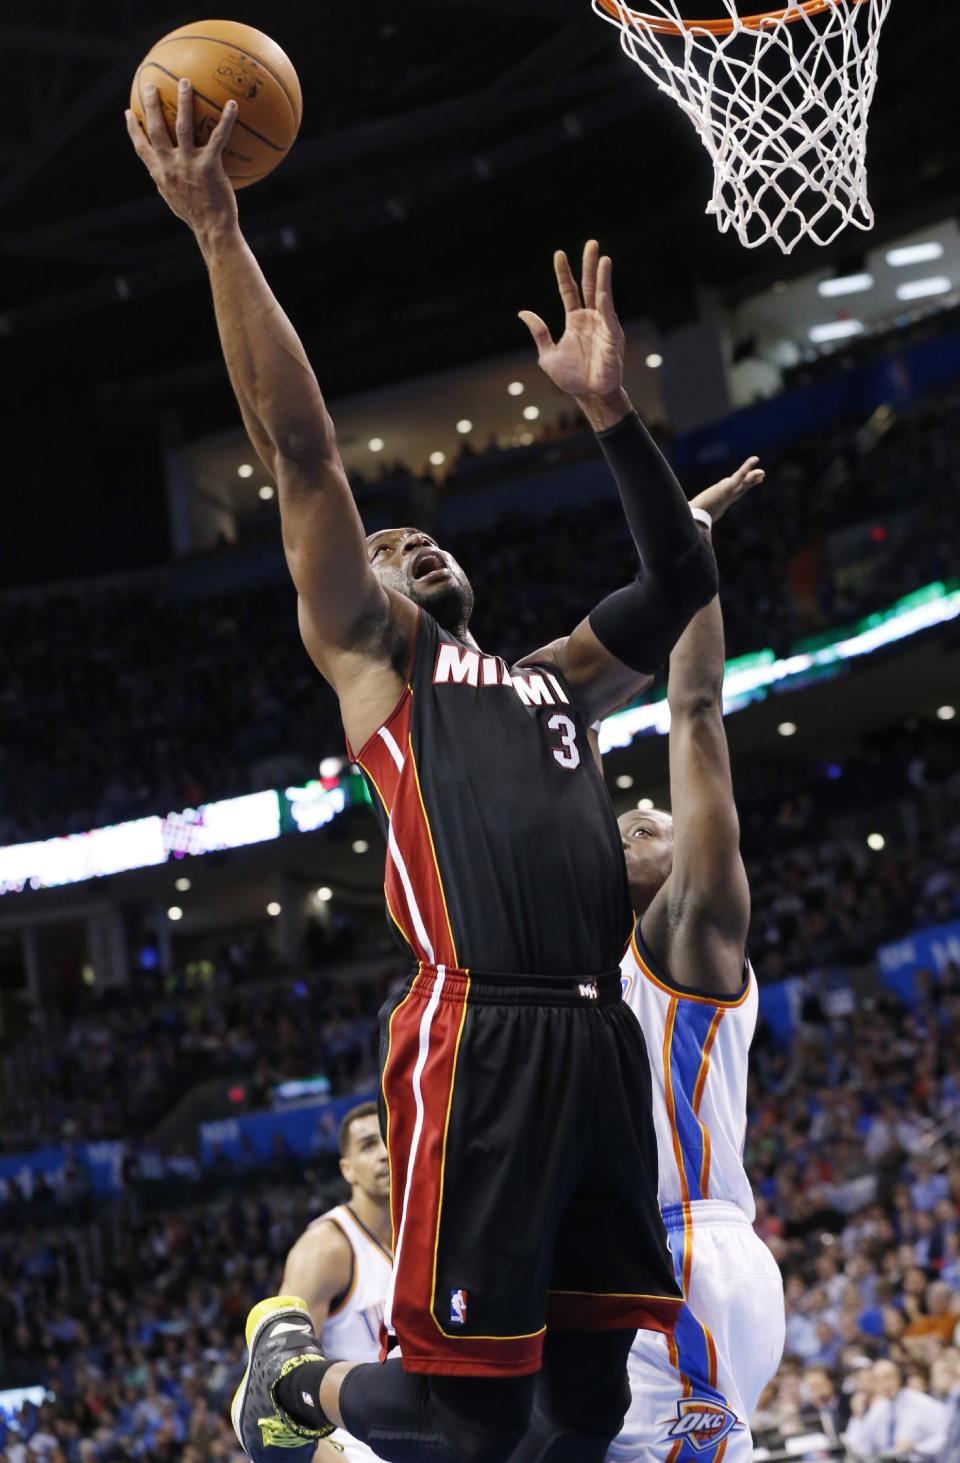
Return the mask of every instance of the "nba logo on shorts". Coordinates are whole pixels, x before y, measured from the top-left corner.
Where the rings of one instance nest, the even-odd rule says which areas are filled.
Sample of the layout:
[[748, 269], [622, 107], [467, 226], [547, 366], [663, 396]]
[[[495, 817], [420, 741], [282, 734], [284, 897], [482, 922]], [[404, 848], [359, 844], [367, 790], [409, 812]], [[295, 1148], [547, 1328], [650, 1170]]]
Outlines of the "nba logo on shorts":
[[667, 1431], [667, 1438], [686, 1440], [697, 1453], [711, 1450], [735, 1429], [743, 1426], [734, 1412], [720, 1402], [710, 1399], [691, 1397], [677, 1401], [677, 1417]]
[[463, 1289], [456, 1289], [451, 1291], [450, 1302], [450, 1324], [464, 1325], [466, 1323], [467, 1313], [468, 1292]]

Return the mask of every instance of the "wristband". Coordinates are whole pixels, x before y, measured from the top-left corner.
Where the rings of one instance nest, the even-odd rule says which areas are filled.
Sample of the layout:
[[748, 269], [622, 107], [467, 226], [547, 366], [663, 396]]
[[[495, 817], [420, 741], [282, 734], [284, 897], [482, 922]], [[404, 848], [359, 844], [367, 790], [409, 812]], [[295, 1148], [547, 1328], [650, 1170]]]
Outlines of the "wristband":
[[708, 511], [700, 507], [691, 505], [691, 513], [694, 519], [705, 527], [708, 531], [712, 531], [713, 522], [712, 517]]

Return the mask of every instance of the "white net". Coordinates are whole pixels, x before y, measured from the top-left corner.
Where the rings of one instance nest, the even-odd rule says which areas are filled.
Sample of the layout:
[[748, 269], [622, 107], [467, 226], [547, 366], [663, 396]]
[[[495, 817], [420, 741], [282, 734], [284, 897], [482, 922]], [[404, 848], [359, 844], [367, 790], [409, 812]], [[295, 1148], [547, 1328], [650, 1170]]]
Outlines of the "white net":
[[849, 224], [870, 230], [874, 217], [867, 193], [866, 144], [869, 111], [876, 85], [878, 40], [892, 0], [789, 0], [784, 10], [762, 17], [738, 14], [737, 0], [723, 0], [729, 21], [684, 21], [675, 0], [646, 0], [642, 12], [617, 0], [592, 0], [594, 11], [620, 29], [623, 51], [664, 91], [671, 95], [694, 125], [715, 166], [714, 190], [706, 212], [715, 214], [722, 233], [733, 228], [744, 247], [755, 248], [771, 238], [788, 254], [806, 236], [826, 246]]

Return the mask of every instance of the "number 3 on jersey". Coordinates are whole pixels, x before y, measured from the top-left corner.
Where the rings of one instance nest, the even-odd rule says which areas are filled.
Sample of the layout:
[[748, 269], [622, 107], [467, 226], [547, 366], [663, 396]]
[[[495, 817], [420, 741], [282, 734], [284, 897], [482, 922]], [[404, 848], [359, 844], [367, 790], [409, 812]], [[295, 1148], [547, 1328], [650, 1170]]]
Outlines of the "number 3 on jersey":
[[576, 740], [577, 728], [571, 717], [558, 713], [551, 716], [546, 723], [548, 729], [559, 737], [559, 745], [551, 744], [552, 755], [558, 764], [566, 770], [575, 770], [580, 764], [581, 759]]

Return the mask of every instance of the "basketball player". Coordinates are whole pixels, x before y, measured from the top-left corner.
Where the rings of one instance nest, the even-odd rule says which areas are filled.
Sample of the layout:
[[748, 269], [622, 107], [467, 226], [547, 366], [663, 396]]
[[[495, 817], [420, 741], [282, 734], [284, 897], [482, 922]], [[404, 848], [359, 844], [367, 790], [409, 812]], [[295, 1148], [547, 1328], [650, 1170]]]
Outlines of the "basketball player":
[[[344, 1116], [339, 1133], [340, 1170], [351, 1187], [351, 1199], [314, 1220], [288, 1254], [281, 1287], [282, 1293], [301, 1297], [306, 1302], [314, 1329], [325, 1355], [349, 1361], [378, 1361], [380, 1346], [380, 1329], [392, 1265], [388, 1157], [380, 1132], [377, 1104], [369, 1101], [353, 1108]], [[371, 1448], [339, 1429], [329, 1439], [339, 1445], [348, 1463], [377, 1463]]]
[[[670, 1336], [639, 1331], [628, 1361], [632, 1400], [623, 1430], [607, 1455], [611, 1463], [715, 1463], [749, 1463], [753, 1449], [748, 1423], [762, 1390], [777, 1369], [785, 1338], [782, 1280], [772, 1254], [751, 1227], [756, 1208], [742, 1159], [746, 1122], [748, 1054], [757, 1018], [757, 987], [745, 950], [750, 914], [749, 888], [739, 849], [739, 828], [722, 717], [724, 638], [719, 597], [692, 619], [671, 655], [669, 672], [671, 815], [659, 810], [628, 812], [620, 820], [636, 926], [622, 969], [627, 1001], [639, 1017], [650, 1056], [659, 1163], [659, 1195], [677, 1276], [689, 1305]], [[764, 477], [754, 459], [694, 500], [715, 519]]]
[[[128, 134], [168, 206], [192, 228], [207, 267], [225, 359], [251, 442], [277, 483], [283, 537], [306, 650], [339, 696], [348, 749], [368, 777], [387, 841], [386, 898], [392, 925], [416, 963], [407, 987], [383, 1014], [381, 1114], [390, 1160], [395, 1262], [384, 1322], [403, 1352], [382, 1364], [330, 1362], [310, 1330], [309, 1310], [299, 1297], [273, 1297], [255, 1307], [247, 1321], [248, 1367], [231, 1409], [237, 1436], [255, 1462], [312, 1453], [316, 1441], [340, 1425], [388, 1461], [423, 1457], [434, 1463], [496, 1463], [509, 1458], [600, 1463], [629, 1403], [625, 1362], [638, 1325], [670, 1332], [681, 1304], [656, 1200], [656, 1156], [646, 1056], [638, 1023], [621, 999], [619, 961], [632, 922], [621, 840], [587, 737], [589, 724], [646, 685], [692, 616], [717, 593], [711, 542], [626, 397], [622, 383], [623, 334], [612, 304], [610, 261], [588, 244], [580, 289], [562, 252], [554, 261], [567, 321], [556, 344], [542, 319], [525, 312], [543, 370], [584, 410], [617, 482], [640, 561], [635, 580], [604, 599], [576, 629], [513, 666], [479, 649], [469, 630], [474, 595], [462, 567], [427, 535], [409, 526], [364, 536], [327, 410], [306, 355], [239, 230], [236, 198], [220, 159], [237, 111], [231, 102], [206, 146], [195, 147], [191, 88], [182, 82], [175, 145], [168, 135], [155, 89], [145, 88], [147, 133], [127, 113]], [[533, 1380], [543, 1368], [535, 1413]]]

